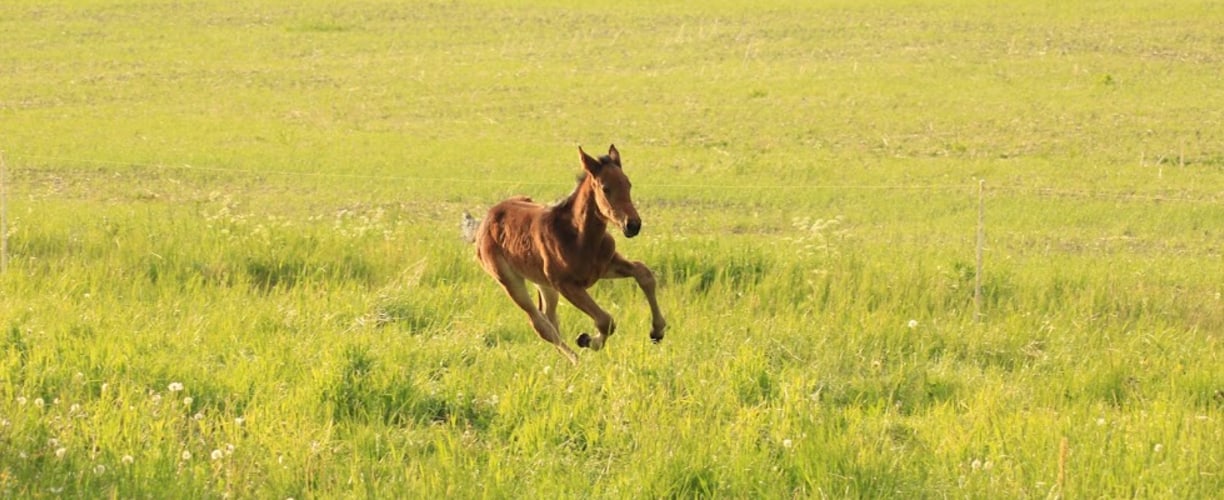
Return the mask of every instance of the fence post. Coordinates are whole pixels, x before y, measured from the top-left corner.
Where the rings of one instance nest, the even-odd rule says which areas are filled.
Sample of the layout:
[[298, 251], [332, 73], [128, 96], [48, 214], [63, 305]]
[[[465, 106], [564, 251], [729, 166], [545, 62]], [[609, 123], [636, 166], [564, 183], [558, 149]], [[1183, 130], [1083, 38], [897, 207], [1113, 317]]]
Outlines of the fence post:
[[982, 302], [983, 298], [982, 287], [984, 260], [985, 230], [985, 206], [984, 202], [985, 180], [980, 178], [979, 183], [979, 193], [978, 218], [976, 244], [976, 264], [974, 294], [974, 321], [979, 323], [983, 321]]
[[8, 265], [8, 240], [7, 217], [7, 189], [8, 185], [7, 172], [7, 168], [4, 156], [4, 152], [0, 149], [0, 274], [6, 274]]

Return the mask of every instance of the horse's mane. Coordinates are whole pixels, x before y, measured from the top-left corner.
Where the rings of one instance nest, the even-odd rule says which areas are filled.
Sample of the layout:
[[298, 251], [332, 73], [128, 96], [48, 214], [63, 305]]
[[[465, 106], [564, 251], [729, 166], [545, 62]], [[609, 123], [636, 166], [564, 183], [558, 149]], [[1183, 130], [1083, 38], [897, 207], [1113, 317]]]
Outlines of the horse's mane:
[[552, 209], [569, 207], [572, 204], [588, 174], [584, 169], [576, 175], [575, 179], [576, 183], [574, 188], [571, 193], [551, 204]]

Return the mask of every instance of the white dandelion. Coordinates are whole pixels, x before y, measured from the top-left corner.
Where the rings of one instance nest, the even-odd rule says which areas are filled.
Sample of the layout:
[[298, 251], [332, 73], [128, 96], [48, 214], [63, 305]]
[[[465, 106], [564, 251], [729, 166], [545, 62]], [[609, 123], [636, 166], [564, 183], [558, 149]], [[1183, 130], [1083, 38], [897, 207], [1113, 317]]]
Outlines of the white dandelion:
[[178, 392], [183, 390], [184, 388], [183, 384], [179, 382], [173, 382], [168, 385], [168, 390], [171, 392]]

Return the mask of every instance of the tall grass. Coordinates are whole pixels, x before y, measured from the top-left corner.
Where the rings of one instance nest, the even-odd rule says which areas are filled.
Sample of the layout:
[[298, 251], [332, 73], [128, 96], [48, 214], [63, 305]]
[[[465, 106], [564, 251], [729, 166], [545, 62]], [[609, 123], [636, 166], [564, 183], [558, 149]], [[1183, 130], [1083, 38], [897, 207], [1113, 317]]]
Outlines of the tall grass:
[[[1208, 498], [1223, 490], [1221, 238], [1220, 102], [1214, 93], [1221, 12], [1210, 3], [1131, 4], [803, 3], [783, 1], [749, 5], [422, 3], [43, 3], [0, 6], [0, 89], [0, 143], [9, 167], [10, 268], [0, 279], [0, 492], [7, 496], [329, 497], [334, 496], [724, 497], [1105, 496]], [[547, 201], [572, 190], [577, 142], [594, 147], [610, 142], [621, 148], [645, 224], [643, 234], [618, 248], [655, 269], [670, 330], [662, 345], [648, 342], [649, 310], [633, 282], [601, 283], [593, 292], [620, 327], [603, 352], [584, 352], [576, 369], [541, 342], [456, 236], [458, 217], [516, 193]], [[978, 179], [987, 180], [984, 321], [972, 319]], [[566, 305], [561, 328], [570, 341], [591, 322]]]

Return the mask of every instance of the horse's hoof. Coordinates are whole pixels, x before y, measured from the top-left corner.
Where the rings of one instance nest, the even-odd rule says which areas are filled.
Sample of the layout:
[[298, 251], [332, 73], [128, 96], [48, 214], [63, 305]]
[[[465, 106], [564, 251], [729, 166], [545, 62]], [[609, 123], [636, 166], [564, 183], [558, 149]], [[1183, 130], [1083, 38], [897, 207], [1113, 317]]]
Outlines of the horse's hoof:
[[657, 344], [661, 343], [662, 339], [663, 341], [663, 335], [657, 336], [652, 335], [650, 338], [651, 338], [652, 343]]
[[582, 348], [589, 348], [591, 343], [591, 337], [588, 333], [583, 333], [578, 336], [576, 341], [578, 346]]

